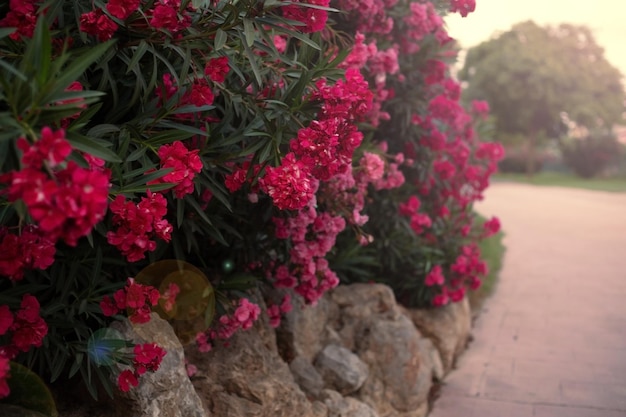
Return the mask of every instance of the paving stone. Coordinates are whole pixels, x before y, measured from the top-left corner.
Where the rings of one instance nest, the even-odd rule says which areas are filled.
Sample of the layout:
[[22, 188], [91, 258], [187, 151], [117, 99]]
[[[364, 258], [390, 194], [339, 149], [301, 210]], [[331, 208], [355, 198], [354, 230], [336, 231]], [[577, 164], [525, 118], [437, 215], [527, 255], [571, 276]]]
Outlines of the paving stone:
[[474, 340], [454, 371], [449, 375], [432, 412], [431, 417], [626, 417], [626, 281], [623, 273], [626, 269], [626, 257], [623, 250], [626, 246], [626, 194], [617, 194], [516, 184], [496, 183], [489, 188], [484, 201], [477, 205], [477, 210], [486, 217], [499, 216], [503, 225], [507, 250], [496, 294], [486, 303], [473, 331]]

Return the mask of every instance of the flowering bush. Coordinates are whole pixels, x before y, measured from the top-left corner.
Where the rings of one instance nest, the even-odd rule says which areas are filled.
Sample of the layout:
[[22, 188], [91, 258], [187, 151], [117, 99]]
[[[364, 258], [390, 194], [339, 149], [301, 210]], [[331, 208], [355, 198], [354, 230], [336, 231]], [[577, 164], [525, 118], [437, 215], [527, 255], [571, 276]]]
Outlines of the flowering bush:
[[[392, 185], [380, 181], [373, 184], [364, 213], [370, 221], [362, 227], [373, 243], [362, 248], [355, 244], [350, 236], [344, 236], [338, 248], [350, 248], [337, 255], [331, 263], [345, 281], [377, 280], [392, 285], [400, 302], [414, 306], [439, 306], [462, 300], [468, 288], [477, 288], [486, 271], [476, 241], [498, 230], [497, 218], [488, 223], [487, 231], [476, 225], [471, 203], [480, 198], [504, 151], [499, 144], [482, 142], [474, 125], [485, 121], [488, 108], [485, 102], [474, 102], [468, 111], [460, 103], [460, 85], [450, 77], [449, 62], [456, 55], [455, 44], [445, 31], [442, 16], [447, 10], [465, 15], [474, 10], [475, 1], [458, 1], [433, 3], [402, 1], [375, 1], [372, 8], [362, 8], [350, 0], [337, 0], [336, 7], [350, 12], [338, 27], [354, 32], [356, 41], [344, 65], [362, 70], [375, 92], [375, 112], [370, 113], [372, 124], [377, 127], [373, 132], [370, 145], [380, 154], [388, 158], [387, 178]], [[385, 25], [371, 26], [373, 16]], [[356, 263], [355, 259], [371, 264], [367, 269]]]
[[[132, 345], [106, 326], [124, 316], [137, 325], [149, 321], [152, 309], [174, 312], [181, 288], [175, 282], [157, 289], [135, 278], [148, 266], [166, 258], [194, 263], [216, 291], [217, 306], [206, 309], [205, 328], [193, 337], [202, 352], [237, 331], [249, 329], [263, 312], [274, 327], [292, 306], [287, 292], [265, 311], [246, 297], [251, 288], [289, 289], [311, 304], [339, 283], [340, 259], [339, 235], [347, 228], [355, 232], [364, 249], [398, 288], [408, 271], [416, 277], [407, 285], [427, 291], [424, 299], [438, 305], [459, 297], [466, 284], [476, 286], [483, 268], [470, 238], [471, 204], [485, 187], [500, 148], [477, 141], [469, 117], [458, 103], [460, 87], [447, 76], [443, 58], [450, 44], [435, 6], [430, 3], [382, 0], [364, 8], [354, 1], [304, 0], [289, 3], [199, 0], [110, 0], [106, 3], [83, 0], [27, 1], [0, 6], [0, 395], [6, 394], [6, 360], [18, 360], [53, 381], [80, 374], [94, 397], [97, 382], [112, 394], [111, 378], [123, 392], [139, 384], [143, 373], [156, 371], [166, 352], [155, 344]], [[404, 258], [401, 252], [391, 254], [392, 263], [371, 256], [372, 251], [389, 251], [389, 244], [420, 256]], [[473, 1], [456, 1], [445, 6], [463, 13], [473, 10]], [[335, 13], [332, 7], [348, 12], [348, 20]], [[328, 263], [332, 254], [337, 268]]]

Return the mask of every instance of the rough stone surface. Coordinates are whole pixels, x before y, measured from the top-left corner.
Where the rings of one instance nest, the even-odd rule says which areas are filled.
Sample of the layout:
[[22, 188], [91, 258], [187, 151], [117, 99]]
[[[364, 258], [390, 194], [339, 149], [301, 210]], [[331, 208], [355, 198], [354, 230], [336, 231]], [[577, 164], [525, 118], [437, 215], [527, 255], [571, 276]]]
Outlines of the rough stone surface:
[[468, 300], [465, 299], [461, 302], [451, 304], [442, 308], [421, 310], [407, 310], [407, 313], [421, 333], [432, 340], [434, 344], [439, 351], [446, 375], [453, 367], [457, 356], [465, 350], [470, 336], [471, 328], [471, 313]]
[[425, 337], [421, 337], [418, 342], [418, 346], [420, 351], [420, 356], [424, 361], [427, 365], [425, 366], [432, 369], [432, 376], [435, 381], [439, 381], [443, 380], [445, 373], [441, 356], [431, 340]]
[[249, 330], [236, 333], [229, 341], [228, 346], [217, 345], [209, 353], [201, 353], [193, 348], [187, 349], [189, 361], [197, 366], [198, 372], [192, 379], [197, 391], [206, 404], [212, 415], [222, 417], [327, 417], [327, 408], [322, 403], [309, 401], [295, 381], [286, 362], [278, 354], [274, 331], [268, 324], [266, 318], [262, 318]]
[[144, 374], [140, 379], [139, 386], [126, 393], [119, 394], [126, 400], [116, 403], [119, 415], [138, 417], [204, 417], [208, 415], [187, 374], [184, 361], [185, 357], [183, 348], [170, 325], [155, 313], [153, 313], [149, 323], [137, 325], [131, 325], [129, 321], [117, 322], [111, 325], [122, 333], [123, 337], [138, 344], [152, 342], [156, 343], [167, 351], [158, 371]]
[[356, 391], [363, 385], [369, 374], [369, 368], [359, 357], [346, 348], [332, 344], [327, 346], [316, 356], [315, 365], [328, 387], [332, 388], [344, 395], [352, 393]]
[[351, 397], [344, 397], [338, 392], [331, 390], [324, 390], [321, 394], [322, 399], [328, 410], [328, 417], [379, 417], [378, 413], [368, 405]]
[[290, 369], [295, 381], [303, 391], [309, 396], [315, 398], [319, 396], [324, 387], [324, 380], [317, 370], [308, 360], [303, 357], [296, 357], [289, 365]]
[[279, 341], [279, 350], [281, 355], [285, 360], [290, 361], [297, 357], [302, 357], [312, 362], [315, 358], [317, 354], [326, 344], [327, 340], [336, 338], [332, 331], [327, 325], [330, 317], [336, 315], [336, 306], [329, 301], [328, 297], [322, 297], [315, 306], [308, 306], [304, 304], [301, 297], [295, 295], [292, 299], [293, 310], [281, 321], [281, 326], [277, 329], [277, 333]]
[[[429, 357], [425, 361], [420, 357], [427, 349], [419, 332], [397, 305], [393, 293], [389, 287], [376, 284], [355, 284], [348, 286], [340, 286], [323, 298], [324, 305], [296, 312], [287, 316], [287, 324], [280, 335], [288, 337], [283, 342], [289, 352], [306, 351], [308, 357], [315, 356], [327, 345], [339, 345], [358, 356], [369, 368], [369, 374], [362, 386], [350, 396], [368, 405], [382, 417], [419, 417], [425, 415], [428, 409], [427, 398], [432, 382], [434, 363]], [[304, 323], [310, 320], [320, 320], [313, 328], [298, 327], [297, 333], [289, 333], [295, 322]], [[335, 389], [331, 384], [327, 382], [327, 388]], [[312, 341], [306, 344], [302, 341]]]
[[397, 413], [411, 413], [419, 408], [421, 404], [426, 403], [429, 391], [432, 384], [432, 368], [420, 355], [420, 336], [408, 318], [403, 315], [399, 315], [396, 320], [372, 320], [363, 331], [362, 335], [357, 341], [357, 352], [370, 367], [370, 377], [358, 393], [358, 398], [375, 407], [381, 415], [393, 415]]

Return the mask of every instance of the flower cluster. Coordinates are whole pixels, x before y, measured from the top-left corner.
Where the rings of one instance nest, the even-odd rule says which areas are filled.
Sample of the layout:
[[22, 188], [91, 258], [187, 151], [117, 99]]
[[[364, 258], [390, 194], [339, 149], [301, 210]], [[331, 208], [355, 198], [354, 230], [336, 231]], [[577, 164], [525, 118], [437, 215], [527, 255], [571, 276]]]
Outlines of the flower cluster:
[[43, 127], [40, 139], [31, 145], [24, 139], [18, 140], [18, 145], [22, 152], [22, 169], [0, 176], [0, 181], [8, 184], [6, 191], [10, 203], [19, 200], [24, 202], [32, 219], [46, 239], [53, 243], [62, 240], [70, 246], [76, 246], [79, 238], [88, 235], [96, 224], [103, 219], [107, 206], [110, 173], [100, 169], [82, 168], [73, 161], [65, 162], [72, 150], [63, 130], [54, 131], [48, 127]]
[[281, 315], [289, 312], [292, 310], [291, 297], [289, 294], [285, 294], [280, 304], [273, 304], [268, 307], [266, 312], [269, 318], [269, 323], [271, 327], [276, 328], [280, 325], [281, 319]]
[[196, 341], [199, 351], [204, 352], [209, 352], [212, 348], [212, 341], [217, 340], [228, 340], [239, 330], [246, 330], [250, 329], [260, 316], [261, 310], [259, 306], [251, 302], [245, 298], [240, 298], [235, 310], [232, 315], [225, 314], [220, 317], [215, 327], [206, 332], [201, 332], [196, 335]]
[[5, 17], [0, 20], [0, 27], [13, 27], [18, 29], [9, 35], [11, 39], [17, 41], [23, 36], [28, 38], [32, 37], [35, 27], [37, 19], [37, 9], [38, 7], [35, 0], [10, 0], [9, 5], [9, 10]]
[[427, 228], [431, 227], [432, 221], [429, 215], [425, 213], [418, 212], [419, 208], [420, 210], [421, 203], [417, 196], [413, 195], [406, 202], [399, 205], [399, 211], [401, 215], [406, 216], [410, 218], [410, 226], [413, 231], [418, 235], [422, 233]]
[[304, 25], [295, 27], [304, 33], [308, 33], [319, 32], [325, 28], [328, 17], [328, 12], [321, 9], [303, 6], [300, 4], [309, 4], [319, 6], [328, 7], [330, 3], [330, 0], [295, 0], [292, 4], [282, 7], [283, 17], [302, 23]]
[[470, 13], [475, 11], [476, 5], [476, 0], [451, 0], [450, 11], [453, 12], [458, 12], [462, 17], [466, 17]]
[[54, 263], [55, 248], [54, 243], [42, 234], [38, 228], [32, 225], [28, 225], [22, 229], [21, 234], [17, 235], [12, 233], [5, 227], [0, 227], [0, 275], [5, 276], [14, 281], [22, 279], [26, 270], [30, 270], [39, 269], [44, 270]]
[[326, 212], [316, 212], [314, 200], [310, 205], [296, 213], [293, 217], [273, 219], [276, 227], [275, 236], [280, 239], [290, 240], [291, 245], [289, 265], [282, 264], [267, 272], [276, 288], [294, 288], [297, 294], [301, 295], [307, 303], [315, 304], [324, 293], [338, 285], [339, 280], [335, 273], [331, 270], [325, 256], [334, 247], [337, 235], [345, 228], [345, 219], [340, 216], [333, 216]]
[[138, 382], [139, 377], [147, 372], [155, 372], [158, 370], [163, 358], [167, 352], [161, 347], [154, 343], [147, 343], [143, 344], [138, 344], [134, 346], [132, 364], [133, 370], [127, 369], [122, 371], [118, 376], [117, 382], [119, 389], [123, 392], [128, 392], [133, 387], [138, 386], [139, 380]]
[[299, 210], [305, 208], [313, 198], [318, 188], [319, 181], [327, 181], [337, 174], [344, 173], [351, 164], [354, 152], [361, 143], [363, 135], [356, 127], [356, 123], [362, 120], [370, 110], [373, 96], [366, 81], [357, 69], [348, 69], [345, 75], [345, 80], [340, 80], [331, 86], [323, 79], [318, 81], [310, 99], [321, 103], [318, 119], [298, 131], [297, 137], [290, 141], [290, 151], [282, 160], [280, 166], [266, 168], [266, 174], [259, 181], [262, 190], [272, 198], [275, 206], [282, 210]]
[[116, 246], [129, 262], [135, 262], [145, 258], [145, 251], [155, 251], [157, 244], [154, 237], [169, 242], [173, 226], [163, 217], [167, 214], [167, 200], [160, 194], [148, 192], [146, 197], [142, 197], [141, 201], [137, 204], [127, 200], [123, 195], [118, 195], [109, 207], [113, 215], [113, 226], [117, 226], [116, 230], [107, 232], [107, 241], [112, 245]]
[[[198, 154], [199, 149], [188, 150], [183, 143], [178, 140], [168, 145], [164, 145], [159, 148], [158, 153], [161, 163], [161, 169], [171, 169], [171, 171], [157, 180], [147, 183], [149, 184], [170, 183], [175, 184], [173, 191], [176, 198], [182, 198], [186, 195], [194, 192], [194, 185], [193, 181], [196, 174], [202, 171], [203, 164]], [[202, 91], [194, 89], [195, 92]]]
[[[113, 16], [121, 21], [127, 20], [134, 13], [139, 10], [142, 2], [139, 0], [109, 0], [106, 6], [106, 11], [101, 8], [97, 8], [89, 12], [83, 13], [80, 18], [80, 30], [86, 34], [94, 36], [101, 42], [111, 39], [118, 30], [120, 26], [109, 16]], [[160, 0], [155, 2], [150, 2], [153, 8], [141, 11], [144, 15], [149, 17], [148, 23], [150, 27], [157, 31], [165, 30], [174, 35], [189, 27], [191, 23], [191, 15], [188, 13], [193, 10], [190, 6], [181, 10], [181, 0]]]
[[150, 321], [151, 307], [158, 303], [161, 296], [158, 290], [153, 287], [136, 283], [133, 278], [128, 278], [127, 282], [125, 287], [115, 292], [112, 298], [105, 295], [100, 303], [100, 307], [104, 315], [108, 317], [113, 316], [123, 311], [127, 311], [130, 321], [134, 323], [146, 323]]
[[0, 357], [12, 359], [19, 353], [29, 351], [33, 346], [38, 347], [42, 346], [43, 340], [48, 332], [48, 327], [45, 321], [40, 316], [40, 305], [36, 297], [26, 293], [22, 298], [19, 310], [14, 315], [7, 305], [0, 305], [0, 337], [10, 332], [10, 342], [4, 346], [0, 346]]

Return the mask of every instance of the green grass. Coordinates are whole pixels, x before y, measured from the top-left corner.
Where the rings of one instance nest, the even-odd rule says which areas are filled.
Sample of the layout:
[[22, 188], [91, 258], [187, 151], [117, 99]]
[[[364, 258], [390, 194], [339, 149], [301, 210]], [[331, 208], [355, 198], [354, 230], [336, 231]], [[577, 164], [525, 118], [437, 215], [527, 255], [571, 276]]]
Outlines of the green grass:
[[572, 174], [552, 172], [541, 172], [529, 178], [524, 174], [514, 174], [508, 173], [504, 174], [500, 173], [493, 176], [493, 182], [508, 181], [543, 186], [554, 186], [575, 188], [602, 191], [615, 192], [626, 192], [626, 177], [606, 178], [597, 178], [587, 179], [578, 177]]
[[474, 291], [469, 291], [469, 302], [473, 314], [479, 313], [485, 300], [494, 292], [498, 279], [499, 273], [501, 269], [504, 255], [506, 249], [502, 241], [505, 234], [501, 231], [496, 234], [486, 239], [482, 240], [479, 244], [483, 260], [487, 263], [489, 271], [488, 275], [484, 278], [481, 287]]

